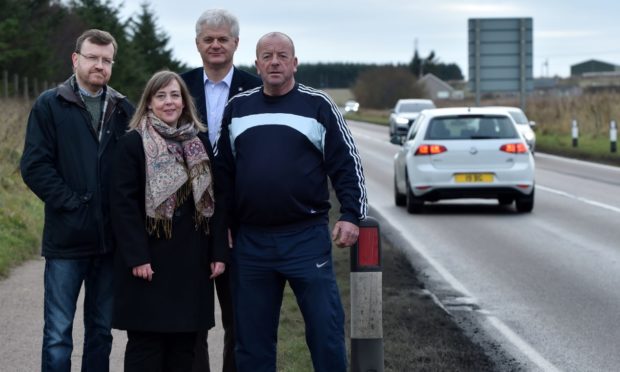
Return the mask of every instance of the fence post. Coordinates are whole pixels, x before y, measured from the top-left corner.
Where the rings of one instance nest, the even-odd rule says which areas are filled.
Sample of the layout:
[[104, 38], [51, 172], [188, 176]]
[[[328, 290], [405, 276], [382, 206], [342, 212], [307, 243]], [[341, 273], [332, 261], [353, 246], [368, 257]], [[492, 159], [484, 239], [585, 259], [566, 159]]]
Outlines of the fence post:
[[351, 249], [350, 262], [351, 266], [350, 281], [351, 305], [351, 372], [384, 372], [384, 356], [382, 314], [382, 275], [380, 237], [379, 225], [376, 219], [369, 217], [360, 222], [358, 242]]
[[572, 146], [574, 147], [578, 147], [578, 141], [579, 133], [578, 124], [577, 120], [573, 119], [572, 124], [572, 132], [571, 130], [572, 136]]
[[610, 132], [609, 130], [610, 136], [610, 152], [615, 153], [617, 152], [617, 127], [616, 122], [615, 120], [611, 120], [610, 125]]
[[3, 72], [3, 83], [4, 97], [5, 99], [8, 98], [8, 72], [9, 71], [5, 70]]
[[23, 80], [24, 95], [23, 95], [25, 100], [28, 100], [29, 96], [29, 90], [28, 81], [28, 77], [24, 77]]
[[14, 74], [14, 91], [13, 96], [16, 97], [19, 95], [19, 76], [16, 74]]
[[35, 78], [33, 84], [33, 97], [37, 97], [39, 94], [40, 93], [39, 88], [39, 83], [37, 78]]

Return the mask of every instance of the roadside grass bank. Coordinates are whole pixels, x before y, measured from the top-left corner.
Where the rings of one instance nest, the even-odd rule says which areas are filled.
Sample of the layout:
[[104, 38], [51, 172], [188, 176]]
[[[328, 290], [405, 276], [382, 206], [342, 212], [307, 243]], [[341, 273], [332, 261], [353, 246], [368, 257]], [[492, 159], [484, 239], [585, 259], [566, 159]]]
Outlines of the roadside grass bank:
[[578, 140], [578, 146], [573, 148], [572, 141], [572, 137], [567, 134], [562, 135], [552, 134], [537, 134], [537, 138], [536, 151], [562, 156], [570, 158], [584, 160], [602, 163], [616, 166], [620, 166], [620, 156], [619, 152], [613, 153], [610, 150], [610, 143], [609, 138], [586, 136], [581, 136]]
[[[401, 372], [406, 371], [498, 371], [503, 370], [494, 359], [488, 356], [483, 347], [472, 341], [458, 325], [455, 319], [438, 305], [419, 279], [405, 254], [386, 240], [382, 238], [383, 326], [385, 371]], [[278, 339], [278, 372], [313, 372], [309, 353], [305, 341], [303, 320], [290, 287], [287, 285], [283, 302]], [[333, 260], [345, 313], [345, 333], [350, 362], [350, 255], [349, 249], [340, 249], [334, 246], [333, 251]], [[337, 218], [338, 204], [332, 196], [331, 227]]]
[[19, 170], [19, 162], [22, 150], [27, 119], [31, 104], [21, 99], [0, 99], [0, 111], [3, 117], [0, 127], [0, 278], [7, 277], [11, 268], [39, 253], [41, 233], [43, 222], [43, 205], [35, 195], [26, 187], [21, 178]]

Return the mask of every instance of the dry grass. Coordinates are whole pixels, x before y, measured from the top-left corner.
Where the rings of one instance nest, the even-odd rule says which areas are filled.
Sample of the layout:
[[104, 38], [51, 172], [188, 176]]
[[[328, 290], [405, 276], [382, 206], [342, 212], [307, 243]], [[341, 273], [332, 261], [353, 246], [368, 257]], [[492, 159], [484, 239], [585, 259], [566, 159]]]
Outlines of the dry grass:
[[[535, 121], [537, 125], [537, 131], [539, 135], [570, 135], [572, 120], [577, 120], [579, 127], [580, 135], [592, 138], [608, 138], [610, 121], [614, 120], [620, 125], [620, 93], [596, 93], [577, 97], [573, 96], [550, 97], [536, 96], [529, 97], [526, 103], [526, 113], [529, 119]], [[358, 114], [349, 114], [348, 117], [355, 120], [367, 120], [371, 122], [388, 124], [389, 110], [372, 110], [361, 106]], [[520, 99], [516, 98], [490, 99], [481, 100], [481, 106], [501, 105], [506, 106], [520, 106]], [[435, 102], [438, 107], [475, 106], [473, 99], [461, 100], [463, 101], [441, 100]], [[339, 91], [332, 96], [351, 97], [350, 93]]]
[[27, 118], [30, 108], [30, 103], [20, 99], [0, 99], [0, 112], [2, 112], [2, 125], [0, 125], [0, 140], [1, 148], [3, 152], [0, 156], [1, 163], [3, 167], [7, 165], [6, 162], [13, 159], [6, 153], [15, 152], [20, 154], [22, 150]]
[[[620, 124], [620, 93], [597, 93], [576, 97], [572, 96], [556, 97], [529, 97], [526, 103], [526, 113], [529, 119], [536, 122], [538, 135], [565, 135], [570, 134], [573, 119], [578, 121], [580, 135], [592, 138], [609, 137], [609, 124], [612, 119]], [[519, 107], [520, 103], [518, 98], [506, 98], [502, 99], [492, 99], [482, 100], [481, 106], [500, 105]], [[470, 99], [465, 101], [445, 101], [437, 102], [438, 107], [475, 105]]]
[[611, 120], [620, 120], [620, 94], [601, 93], [579, 97], [559, 97], [551, 99], [544, 99], [530, 100], [532, 120], [536, 120], [540, 124], [540, 129], [543, 134], [566, 134], [570, 133], [572, 120], [575, 119], [579, 123], [580, 132], [593, 138], [600, 137], [608, 137], [609, 124]]

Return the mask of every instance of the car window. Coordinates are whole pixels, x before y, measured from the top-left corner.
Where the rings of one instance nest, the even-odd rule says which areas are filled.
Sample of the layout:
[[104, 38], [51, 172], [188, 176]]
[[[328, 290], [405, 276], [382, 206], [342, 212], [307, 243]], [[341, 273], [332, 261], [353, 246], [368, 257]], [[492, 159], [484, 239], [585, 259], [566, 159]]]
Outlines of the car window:
[[450, 140], [473, 139], [493, 139], [518, 138], [518, 134], [510, 118], [506, 116], [494, 115], [464, 115], [462, 116], [454, 116], [440, 117], [432, 119], [428, 126], [425, 139], [432, 140]]
[[519, 111], [509, 111], [509, 113], [516, 123], [522, 125], [529, 125], [529, 122], [527, 118], [523, 112]]
[[416, 135], [419, 130], [420, 125], [424, 120], [424, 115], [420, 115], [414, 123], [409, 130], [408, 135], [407, 133], [406, 141], [409, 141], [414, 139]]
[[425, 109], [435, 108], [434, 104], [432, 103], [427, 103], [421, 102], [423, 103], [402, 103], [397, 111], [402, 112], [419, 112]]

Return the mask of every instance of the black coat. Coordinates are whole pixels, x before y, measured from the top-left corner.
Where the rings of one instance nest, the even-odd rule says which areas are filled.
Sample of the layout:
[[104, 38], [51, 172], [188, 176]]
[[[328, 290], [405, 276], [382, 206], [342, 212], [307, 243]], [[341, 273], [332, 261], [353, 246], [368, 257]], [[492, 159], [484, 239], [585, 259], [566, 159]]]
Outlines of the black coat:
[[[214, 326], [213, 307], [213, 286], [209, 279], [210, 271], [209, 262], [228, 262], [228, 250], [226, 232], [217, 203], [217, 189], [215, 212], [209, 223], [209, 235], [202, 228], [195, 230], [194, 205], [192, 196], [174, 212], [171, 239], [149, 235], [146, 229], [145, 192], [145, 158], [141, 135], [132, 130], [120, 139], [114, 164], [115, 176], [112, 183], [111, 210], [117, 247], [115, 259], [115, 297], [113, 323], [114, 328], [138, 331], [167, 332], [190, 332], [206, 330]], [[151, 282], [132, 276], [132, 268], [150, 262], [155, 273]], [[199, 134], [211, 158], [211, 148], [207, 137]]]
[[45, 218], [42, 245], [42, 255], [49, 258], [78, 258], [107, 253], [114, 250], [109, 214], [109, 182], [113, 155], [119, 138], [126, 133], [128, 123], [135, 109], [121, 94], [107, 86], [108, 101], [101, 133], [101, 140], [98, 139], [91, 123], [91, 116], [80, 97], [74, 91], [69, 80], [55, 88], [46, 91], [36, 100], [29, 116], [24, 149], [20, 164], [22, 177], [31, 190], [45, 203]]
[[[184, 73], [180, 75], [185, 82], [194, 100], [196, 108], [200, 115], [202, 121], [206, 126], [208, 122], [206, 108], [206, 101], [204, 79], [204, 67], [199, 67]], [[237, 94], [262, 85], [262, 80], [257, 76], [237, 68], [233, 66], [234, 70], [228, 95], [228, 100]], [[229, 207], [230, 211], [228, 211], [227, 216], [232, 219], [233, 194], [224, 190], [229, 200], [225, 202]], [[219, 164], [220, 159], [216, 156], [214, 164], [214, 171], [216, 179], [220, 179], [220, 172], [221, 164]], [[226, 224], [235, 230], [234, 222], [230, 221]]]
[[[204, 85], [204, 71], [203, 66], [186, 72], [181, 75], [194, 99], [197, 110], [201, 117], [202, 122], [207, 124], [206, 101]], [[262, 85], [261, 79], [257, 76], [233, 67], [234, 69], [231, 85], [229, 90], [228, 99], [239, 93]]]

